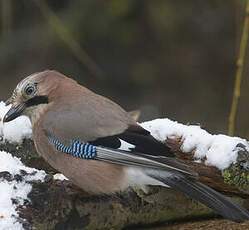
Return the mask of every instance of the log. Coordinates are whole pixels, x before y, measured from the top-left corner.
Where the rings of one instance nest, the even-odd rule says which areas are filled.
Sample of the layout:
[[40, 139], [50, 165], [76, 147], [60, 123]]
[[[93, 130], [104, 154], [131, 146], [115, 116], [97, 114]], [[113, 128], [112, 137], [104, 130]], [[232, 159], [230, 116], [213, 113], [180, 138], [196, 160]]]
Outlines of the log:
[[[33, 187], [31, 192], [28, 196], [30, 202], [18, 207], [19, 215], [19, 220], [23, 225], [25, 229], [113, 229], [120, 229], [138, 225], [147, 225], [155, 223], [191, 219], [191, 220], [206, 216], [214, 216], [214, 212], [203, 205], [188, 198], [182, 194], [168, 189], [157, 187], [150, 188], [149, 193], [145, 195], [142, 191], [130, 189], [114, 196], [92, 196], [84, 192], [67, 181], [53, 180], [53, 174], [58, 173], [52, 168], [41, 158], [37, 154], [32, 140], [24, 140], [23, 144], [16, 144], [4, 143], [0, 144], [0, 150], [9, 152], [14, 156], [19, 157], [25, 165], [39, 169], [45, 169], [47, 173], [46, 178], [44, 182], [31, 182]], [[195, 163], [193, 157], [193, 153], [188, 154], [181, 152], [181, 138], [176, 137], [165, 140], [165, 144], [171, 148], [179, 159], [190, 165], [192, 169], [199, 173], [200, 177], [200, 181], [226, 194], [233, 195], [240, 203], [246, 207], [248, 203], [248, 192], [243, 185], [246, 183], [237, 183], [236, 175], [243, 179], [246, 168], [248, 153], [246, 149], [242, 147], [236, 164], [227, 169], [228, 174], [222, 172], [216, 168], [208, 166], [203, 163]], [[0, 177], [5, 180], [13, 180], [20, 179], [21, 175], [15, 178], [11, 178], [4, 172]]]
[[[111, 196], [93, 196], [85, 193], [68, 181], [53, 180], [53, 174], [57, 172], [51, 168], [43, 159], [38, 156], [31, 140], [26, 140], [20, 145], [6, 143], [0, 145], [0, 150], [11, 152], [13, 156], [21, 158], [25, 165], [39, 169], [46, 169], [47, 175], [44, 182], [32, 182], [32, 190], [28, 197], [30, 201], [24, 205], [18, 207], [19, 216], [19, 220], [23, 225], [25, 229], [36, 229], [40, 230], [49, 229], [119, 229], [137, 225], [145, 225], [165, 221], [171, 221], [179, 219], [190, 219], [202, 216], [214, 216], [212, 210], [197, 202], [193, 201], [180, 193], [167, 189], [162, 189], [159, 187], [152, 187], [147, 195], [142, 192], [130, 189], [124, 192]], [[13, 178], [7, 171], [0, 174], [0, 179], [11, 181], [14, 180], [22, 180], [23, 175], [18, 175]]]

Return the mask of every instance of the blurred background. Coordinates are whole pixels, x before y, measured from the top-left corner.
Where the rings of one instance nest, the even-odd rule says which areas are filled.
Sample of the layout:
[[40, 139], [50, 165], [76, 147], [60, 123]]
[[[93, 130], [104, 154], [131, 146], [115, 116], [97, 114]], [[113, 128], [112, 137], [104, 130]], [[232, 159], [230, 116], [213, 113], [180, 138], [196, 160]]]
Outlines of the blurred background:
[[[112, 99], [120, 104], [127, 110], [141, 109], [142, 113], [140, 121], [149, 120], [160, 117], [167, 117], [183, 123], [200, 124], [210, 132], [227, 133], [229, 112], [231, 106], [236, 68], [236, 61], [243, 23], [245, 4], [244, 0], [210, 0], [206, 1], [186, 0], [171, 1], [167, 0], [57, 0], [50, 1], [23, 0], [0, 0], [0, 99], [5, 100], [20, 79], [35, 72], [47, 69], [55, 69], [73, 78], [93, 90]], [[247, 102], [249, 95], [248, 63], [246, 59], [243, 77], [241, 98], [239, 102], [236, 123], [236, 135], [249, 138], [249, 106]]]

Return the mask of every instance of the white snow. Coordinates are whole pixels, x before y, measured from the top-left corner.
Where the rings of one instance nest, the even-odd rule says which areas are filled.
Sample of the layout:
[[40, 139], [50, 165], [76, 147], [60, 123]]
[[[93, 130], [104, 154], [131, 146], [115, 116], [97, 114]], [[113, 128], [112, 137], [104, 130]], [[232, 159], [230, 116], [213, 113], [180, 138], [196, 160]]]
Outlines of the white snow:
[[54, 175], [53, 178], [55, 180], [59, 180], [64, 181], [62, 180], [67, 180], [69, 179], [62, 174], [58, 173]]
[[[28, 175], [23, 176], [23, 181], [19, 182], [12, 180], [9, 182], [3, 178], [0, 178], [0, 229], [7, 230], [14, 230], [23, 229], [22, 225], [17, 221], [18, 213], [16, 209], [18, 205], [23, 205], [25, 200], [28, 200], [28, 195], [31, 191], [32, 187], [29, 181], [39, 181], [37, 180], [43, 181], [46, 175], [44, 171], [31, 168], [25, 166], [18, 158], [14, 157], [10, 154], [2, 151], [0, 151], [0, 172], [9, 172], [13, 176], [18, 175], [16, 174], [21, 174], [21, 170], [25, 171]], [[15, 203], [12, 201], [15, 200]]]
[[8, 111], [10, 107], [11, 106], [6, 106], [4, 102], [0, 102], [0, 137], [2, 137], [4, 141], [5, 140], [9, 141], [11, 143], [20, 143], [23, 139], [27, 138], [31, 138], [32, 134], [31, 123], [28, 117], [24, 116], [22, 116], [10, 122], [6, 123], [3, 124], [3, 120], [2, 122], [4, 116]]
[[244, 139], [236, 137], [231, 137], [224, 135], [212, 135], [198, 126], [194, 125], [184, 125], [172, 120], [166, 119], [156, 119], [156, 120], [145, 122], [141, 124], [145, 129], [149, 130], [154, 137], [159, 140], [163, 142], [168, 138], [173, 137], [180, 137], [182, 141], [181, 151], [188, 153], [193, 152], [197, 162], [201, 160], [205, 160], [205, 164], [215, 166], [221, 170], [223, 170], [228, 167], [233, 163], [235, 163], [237, 158], [240, 147], [235, 147], [240, 143], [244, 144], [246, 148], [249, 151], [249, 146], [248, 142]]

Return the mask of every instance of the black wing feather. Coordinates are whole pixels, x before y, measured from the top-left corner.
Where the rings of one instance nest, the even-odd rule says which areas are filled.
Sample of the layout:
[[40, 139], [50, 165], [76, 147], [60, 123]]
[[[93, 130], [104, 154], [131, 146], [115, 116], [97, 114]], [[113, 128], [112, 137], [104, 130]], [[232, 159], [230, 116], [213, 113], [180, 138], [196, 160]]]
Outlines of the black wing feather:
[[89, 142], [94, 145], [99, 146], [116, 149], [120, 148], [121, 144], [121, 143], [120, 139], [135, 146], [135, 147], [130, 149], [132, 153], [133, 152], [138, 152], [151, 155], [157, 156], [161, 156], [174, 157], [174, 155], [166, 145], [159, 141], [154, 138], [150, 133], [150, 132], [144, 129], [140, 126], [130, 126], [129, 128], [122, 133], [117, 135], [100, 138], [94, 141]]

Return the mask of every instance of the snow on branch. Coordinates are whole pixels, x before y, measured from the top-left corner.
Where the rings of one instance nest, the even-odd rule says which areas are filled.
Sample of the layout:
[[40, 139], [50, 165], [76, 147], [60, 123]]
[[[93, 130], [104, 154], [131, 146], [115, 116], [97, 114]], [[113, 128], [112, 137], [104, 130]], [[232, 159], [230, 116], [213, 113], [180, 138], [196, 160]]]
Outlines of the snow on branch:
[[31, 124], [29, 119], [27, 117], [23, 116], [20, 117], [16, 119], [11, 122], [3, 124], [2, 120], [3, 120], [4, 115], [7, 113], [10, 108], [10, 106], [5, 106], [5, 104], [4, 102], [0, 102], [0, 136], [3, 141], [7, 141], [11, 143], [21, 143], [23, 139], [30, 138], [31, 138], [32, 134]]
[[0, 152], [0, 229], [22, 229], [22, 224], [19, 222], [22, 222], [18, 216], [17, 207], [23, 205], [28, 202], [28, 194], [32, 191], [32, 186], [29, 182], [39, 181], [43, 182], [46, 174], [44, 171], [31, 168], [25, 166], [18, 158], [14, 157], [10, 154], [5, 152]]
[[154, 137], [160, 141], [165, 142], [169, 138], [181, 138], [181, 143], [180, 150], [184, 153], [188, 154], [190, 153], [194, 153], [194, 158], [198, 163], [198, 160], [204, 160], [206, 165], [214, 166], [221, 170], [228, 168], [231, 164], [236, 163], [237, 158], [238, 154], [242, 147], [248, 151], [249, 150], [249, 146], [248, 142], [244, 139], [236, 137], [232, 137], [224, 135], [213, 135], [202, 129], [198, 126], [194, 125], [184, 125], [172, 120], [166, 119], [156, 119], [156, 120], [145, 122], [141, 124], [145, 129], [149, 130]]

